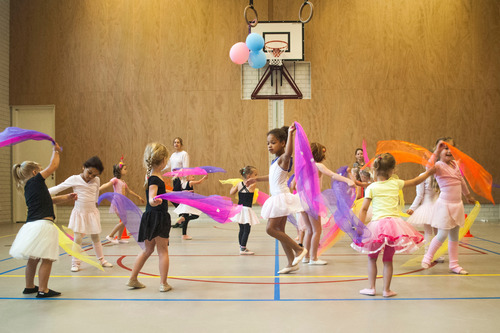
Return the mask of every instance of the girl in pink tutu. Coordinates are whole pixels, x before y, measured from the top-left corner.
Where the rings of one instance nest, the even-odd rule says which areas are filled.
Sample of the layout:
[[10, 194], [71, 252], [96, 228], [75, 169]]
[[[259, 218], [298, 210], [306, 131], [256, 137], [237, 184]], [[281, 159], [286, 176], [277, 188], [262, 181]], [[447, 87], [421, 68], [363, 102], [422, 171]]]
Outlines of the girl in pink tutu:
[[469, 203], [475, 203], [475, 199], [472, 196], [463, 178], [458, 165], [454, 159], [449, 149], [443, 142], [454, 145], [453, 138], [446, 138], [438, 139], [436, 149], [431, 159], [437, 159], [435, 166], [436, 172], [435, 177], [441, 191], [437, 200], [434, 206], [432, 218], [432, 227], [438, 228], [438, 233], [433, 239], [426, 254], [423, 259], [421, 264], [423, 268], [429, 268], [434, 255], [449, 235], [450, 239], [448, 244], [449, 264], [450, 272], [463, 275], [469, 274], [458, 263], [458, 241], [459, 229], [465, 224], [464, 209], [461, 196], [464, 195]]
[[[107, 183], [100, 186], [100, 192], [108, 190], [113, 188], [114, 192], [121, 194], [126, 196], [131, 195], [138, 199], [141, 203], [145, 203], [144, 199], [130, 189], [126, 183], [122, 178], [128, 173], [127, 166], [123, 163], [123, 156], [120, 162], [114, 165], [113, 166], [113, 173], [114, 177]], [[125, 226], [120, 219], [119, 223], [112, 229], [112, 230], [106, 238], [111, 244], [128, 243], [126, 240], [122, 240], [122, 236]], [[115, 213], [118, 217], [118, 212], [114, 202], [111, 202], [110, 213]], [[114, 236], [117, 233], [117, 238], [115, 241]]]
[[299, 197], [291, 194], [287, 184], [287, 176], [292, 167], [293, 135], [296, 127], [292, 124], [289, 128], [285, 127], [279, 129], [277, 128], [270, 131], [267, 136], [267, 142], [269, 153], [277, 155], [270, 167], [268, 176], [264, 176], [248, 179], [245, 185], [248, 186], [260, 181], [269, 181], [271, 197], [265, 203], [262, 208], [261, 214], [263, 218], [268, 219], [266, 231], [270, 236], [279, 240], [288, 259], [288, 263], [286, 267], [278, 271], [279, 274], [287, 274], [299, 269], [298, 264], [306, 254], [307, 250], [299, 245], [285, 233], [285, 227], [288, 215], [303, 211]]
[[350, 244], [354, 249], [360, 252], [368, 254], [368, 279], [371, 287], [360, 290], [360, 294], [371, 296], [376, 295], [375, 286], [377, 271], [376, 262], [379, 254], [383, 249], [384, 278], [383, 297], [392, 297], [398, 294], [390, 289], [393, 272], [393, 254], [398, 253], [412, 253], [423, 245], [424, 237], [409, 224], [399, 217], [399, 191], [404, 187], [417, 185], [425, 180], [430, 174], [434, 173], [434, 168], [430, 168], [423, 174], [411, 180], [401, 180], [392, 176], [396, 163], [394, 158], [389, 152], [376, 157], [373, 165], [376, 181], [367, 187], [359, 218], [364, 223], [371, 202], [373, 211], [373, 217], [367, 228], [371, 232], [371, 236], [360, 244]]

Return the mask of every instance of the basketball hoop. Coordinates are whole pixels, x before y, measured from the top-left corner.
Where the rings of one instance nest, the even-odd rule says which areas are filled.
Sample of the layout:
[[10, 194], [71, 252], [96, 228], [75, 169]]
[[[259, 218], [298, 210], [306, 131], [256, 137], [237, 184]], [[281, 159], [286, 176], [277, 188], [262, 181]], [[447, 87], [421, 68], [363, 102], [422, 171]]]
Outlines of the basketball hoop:
[[274, 65], [281, 66], [282, 64], [282, 59], [280, 59], [280, 55], [288, 49], [288, 43], [284, 41], [278, 40], [272, 40], [265, 43], [264, 48], [267, 53], [271, 53], [271, 51], [273, 56], [269, 59], [269, 61], [270, 65]]

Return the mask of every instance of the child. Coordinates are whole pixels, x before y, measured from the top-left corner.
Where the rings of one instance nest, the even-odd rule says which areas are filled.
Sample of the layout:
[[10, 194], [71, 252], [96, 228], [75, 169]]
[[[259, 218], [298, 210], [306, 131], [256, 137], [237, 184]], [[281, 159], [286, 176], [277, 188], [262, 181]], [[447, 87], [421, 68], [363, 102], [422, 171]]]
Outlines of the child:
[[291, 194], [287, 184], [287, 174], [292, 169], [293, 133], [296, 127], [292, 124], [289, 128], [285, 127], [279, 129], [277, 128], [270, 131], [267, 136], [267, 144], [269, 152], [276, 155], [276, 159], [272, 163], [269, 170], [269, 175], [248, 179], [245, 184], [247, 187], [259, 181], [269, 181], [271, 196], [265, 203], [262, 208], [261, 214], [263, 218], [268, 219], [266, 230], [270, 236], [279, 240], [288, 259], [288, 263], [286, 267], [278, 271], [278, 274], [287, 274], [299, 269], [298, 264], [307, 253], [307, 249], [301, 247], [285, 233], [285, 227], [288, 215], [300, 212], [302, 208], [299, 197]]
[[[189, 221], [197, 219], [201, 213], [201, 211], [197, 209], [184, 204], [179, 204], [174, 211], [175, 213], [179, 215], [179, 219], [177, 220], [176, 225], [179, 225], [182, 229], [182, 240], [192, 240], [191, 236], [187, 235], [187, 229]], [[194, 192], [194, 189], [192, 185], [200, 184], [205, 181], [208, 177], [208, 175], [203, 176], [200, 180], [196, 181], [193, 175], [185, 177], [187, 178], [181, 180], [181, 187], [183, 191], [187, 191]]]
[[[240, 249], [240, 255], [254, 255], [254, 252], [250, 251], [246, 246], [251, 229], [251, 226], [260, 223], [258, 217], [252, 209], [255, 188], [255, 184], [249, 185], [248, 187], [241, 181], [240, 183], [232, 187], [230, 191], [230, 195], [234, 195], [238, 191], [238, 204], [242, 204], [243, 208], [238, 214], [231, 218], [231, 221], [239, 223], [239, 234], [238, 236]], [[258, 173], [256, 168], [252, 166], [246, 166], [240, 170], [240, 174], [247, 180], [258, 177]]]
[[437, 199], [439, 192], [439, 188], [432, 185], [436, 181], [433, 181], [434, 176], [430, 176], [423, 182], [416, 187], [416, 196], [412, 204], [406, 213], [411, 216], [406, 221], [416, 228], [423, 227], [424, 229], [424, 237], [427, 248], [431, 240], [436, 231], [431, 225], [433, 208], [434, 204]]
[[458, 165], [454, 159], [448, 147], [442, 142], [446, 142], [454, 146], [454, 142], [452, 138], [443, 138], [437, 140], [435, 151], [431, 159], [438, 159], [435, 165], [436, 171], [435, 177], [440, 189], [439, 197], [435, 203], [432, 218], [432, 227], [437, 228], [438, 232], [431, 242], [428, 250], [423, 259], [421, 264], [423, 268], [429, 268], [434, 255], [449, 235], [450, 239], [448, 244], [449, 264], [450, 272], [467, 276], [468, 272], [458, 265], [458, 241], [459, 229], [463, 226], [465, 221], [464, 214], [464, 209], [461, 197], [463, 193], [469, 203], [476, 203], [470, 192], [462, 176]]
[[399, 192], [403, 187], [414, 186], [424, 181], [435, 169], [431, 168], [421, 175], [411, 180], [403, 181], [392, 176], [396, 163], [394, 158], [389, 152], [376, 157], [373, 165], [376, 181], [367, 187], [365, 196], [359, 216], [360, 220], [365, 223], [366, 215], [371, 202], [372, 203], [373, 213], [373, 220], [366, 226], [372, 235], [361, 244], [350, 244], [354, 249], [363, 253], [368, 253], [368, 276], [370, 288], [360, 290], [360, 294], [371, 296], [375, 295], [375, 285], [377, 273], [377, 267], [376, 263], [379, 253], [383, 250], [383, 261], [384, 267], [383, 276], [384, 280], [383, 297], [392, 297], [398, 294], [390, 289], [390, 285], [393, 273], [393, 266], [392, 262], [394, 253], [411, 253], [418, 249], [423, 243], [423, 237], [410, 225], [399, 217]]
[[[108, 183], [104, 184], [99, 188], [100, 192], [107, 190], [112, 186], [115, 193], [118, 193], [127, 196], [130, 194], [137, 198], [141, 203], [145, 203], [145, 200], [137, 194], [131, 190], [129, 188], [126, 183], [122, 179], [122, 177], [128, 174], [127, 167], [121, 160], [118, 164], [113, 165], [113, 173], [114, 177]], [[125, 240], [122, 240], [122, 236], [125, 226], [121, 221], [115, 226], [111, 232], [106, 238], [110, 243], [114, 244], [125, 243], [129, 242]], [[113, 202], [111, 202], [110, 213], [114, 213], [118, 215], [116, 208]], [[117, 240], [114, 239], [114, 235], [118, 232], [118, 236]]]
[[144, 164], [147, 170], [146, 176], [147, 180], [145, 185], [147, 201], [146, 210], [141, 219], [138, 241], [145, 243], [145, 248], [138, 256], [134, 264], [127, 286], [134, 288], [143, 288], [146, 286], [138, 281], [138, 275], [147, 260], [157, 247], [159, 258], [160, 284], [159, 292], [167, 292], [173, 288], [167, 283], [167, 279], [169, 267], [169, 258], [168, 251], [169, 235], [171, 227], [171, 220], [168, 211], [168, 202], [159, 198], [155, 199], [157, 195], [166, 193], [165, 184], [162, 178], [162, 171], [165, 167], [167, 163], [168, 153], [167, 149], [164, 145], [157, 143], [151, 143], [146, 146], [144, 154]]
[[[50, 194], [54, 195], [69, 188], [73, 188], [73, 191], [79, 196], [71, 213], [68, 227], [74, 232], [74, 242], [81, 246], [83, 238], [85, 234], [90, 234], [96, 255], [99, 260], [102, 267], [113, 267], [113, 265], [105, 260], [99, 234], [101, 233], [100, 214], [97, 205], [99, 193], [100, 181], [99, 176], [104, 169], [101, 160], [96, 155], [84, 162], [81, 174], [71, 176], [62, 183], [49, 189]], [[71, 272], [77, 272], [80, 270], [80, 261], [73, 256], [72, 261]]]
[[[61, 149], [56, 142], [49, 166], [42, 170], [39, 163], [28, 161], [13, 166], [13, 175], [17, 188], [21, 193], [24, 189], [24, 194], [28, 211], [26, 223], [19, 231], [9, 252], [11, 256], [17, 259], [28, 259], [25, 274], [26, 286], [22, 294], [37, 293], [37, 298], [47, 298], [61, 295], [61, 293], [47, 288], [53, 261], [57, 260], [59, 256], [58, 247], [58, 231], [53, 222], [55, 218], [53, 207], [54, 204], [76, 199], [76, 193], [51, 198], [44, 180], [51, 175], [59, 166]], [[38, 272], [39, 286], [35, 286], [34, 280], [38, 263], [42, 261]]]
[[[312, 265], [326, 265], [327, 262], [318, 258], [317, 253], [321, 236], [322, 228], [320, 219], [315, 219], [314, 217], [310, 216], [303, 210], [300, 215], [299, 225], [305, 225], [304, 246], [308, 251], [302, 262]], [[350, 179], [344, 177], [331, 171], [322, 163], [326, 158], [326, 149], [322, 144], [313, 142], [311, 145], [311, 151], [317, 168], [319, 173], [320, 183], [321, 185], [321, 178], [323, 174], [335, 180], [345, 182], [350, 186], [354, 186], [354, 182]]]

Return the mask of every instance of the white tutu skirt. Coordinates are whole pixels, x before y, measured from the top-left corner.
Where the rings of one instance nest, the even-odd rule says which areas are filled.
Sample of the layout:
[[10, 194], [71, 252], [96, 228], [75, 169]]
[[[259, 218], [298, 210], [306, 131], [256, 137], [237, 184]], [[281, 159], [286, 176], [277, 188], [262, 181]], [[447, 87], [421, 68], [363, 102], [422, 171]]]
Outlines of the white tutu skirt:
[[186, 214], [201, 215], [202, 213], [201, 211], [197, 209], [187, 205], [183, 204], [179, 204], [174, 210], [174, 213], [179, 214], [177, 215]]
[[68, 227], [75, 232], [86, 234], [101, 234], [100, 214], [95, 202], [80, 202], [76, 201], [74, 208], [71, 213]]
[[465, 216], [464, 207], [462, 201], [456, 202], [451, 202], [438, 198], [433, 208], [433, 212], [431, 225], [435, 228], [448, 230], [457, 227], [455, 226], [463, 227], [465, 223]]
[[294, 214], [303, 210], [299, 197], [290, 193], [285, 193], [270, 196], [264, 204], [261, 211], [261, 216], [265, 219], [287, 216], [291, 214]]
[[236, 222], [240, 224], [246, 224], [255, 225], [260, 223], [260, 222], [257, 216], [250, 206], [249, 207], [243, 206], [240, 212], [229, 220], [233, 221], [231, 222]]
[[27, 222], [19, 231], [10, 249], [9, 254], [16, 259], [47, 259], [55, 261], [59, 258], [59, 252], [58, 239], [59, 235], [57, 227], [50, 220], [39, 220], [31, 222]]
[[415, 227], [421, 227], [424, 225], [431, 225], [432, 220], [434, 203], [429, 201], [430, 202], [425, 202], [416, 209], [413, 213], [406, 221]]

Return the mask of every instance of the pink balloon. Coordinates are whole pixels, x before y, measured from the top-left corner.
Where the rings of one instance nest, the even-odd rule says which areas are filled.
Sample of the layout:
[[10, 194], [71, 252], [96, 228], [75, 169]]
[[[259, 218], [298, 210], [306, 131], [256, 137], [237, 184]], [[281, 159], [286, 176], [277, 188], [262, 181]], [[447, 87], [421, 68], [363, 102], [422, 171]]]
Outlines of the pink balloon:
[[249, 50], [247, 46], [244, 42], [238, 42], [232, 46], [229, 54], [232, 61], [237, 64], [241, 64], [240, 65], [244, 63], [248, 60], [249, 56]]

